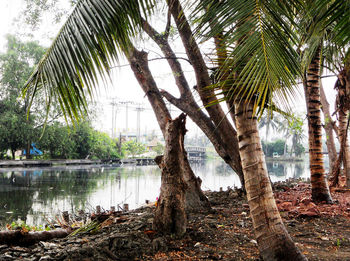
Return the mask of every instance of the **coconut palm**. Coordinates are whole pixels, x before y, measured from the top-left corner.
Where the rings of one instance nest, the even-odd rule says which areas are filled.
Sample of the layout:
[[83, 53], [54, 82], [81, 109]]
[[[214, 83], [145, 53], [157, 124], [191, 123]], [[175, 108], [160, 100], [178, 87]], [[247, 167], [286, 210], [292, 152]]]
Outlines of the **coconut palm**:
[[[332, 202], [326, 180], [321, 149], [321, 128], [319, 90], [320, 71], [319, 67], [321, 50], [323, 51], [323, 43], [332, 28], [332, 39], [342, 46], [347, 45], [349, 38], [349, 5], [348, 1], [301, 1], [292, 1], [287, 4], [259, 1], [254, 3], [249, 1], [202, 1], [202, 5], [209, 5], [208, 18], [203, 22], [209, 22], [206, 29], [210, 28], [211, 32], [218, 33], [224, 30], [228, 32], [225, 38], [227, 43], [233, 45], [230, 59], [227, 64], [228, 70], [232, 71], [236, 79], [232, 83], [226, 80], [225, 82], [233, 87], [231, 91], [233, 97], [239, 94], [247, 95], [249, 99], [255, 99], [254, 104], [255, 108], [259, 106], [266, 106], [266, 99], [272, 99], [272, 92], [279, 94], [279, 98], [285, 98], [286, 88], [275, 88], [277, 82], [272, 79], [278, 78], [286, 87], [290, 87], [294, 76], [290, 69], [296, 59], [287, 55], [300, 55], [290, 49], [292, 42], [298, 50], [302, 52], [303, 60], [302, 67], [295, 70], [300, 72], [304, 83], [308, 115], [311, 179], [312, 183], [312, 197], [314, 201], [319, 202], [323, 201]], [[276, 41], [287, 46], [285, 51], [280, 49]], [[299, 24], [294, 24], [291, 17], [300, 22]], [[296, 32], [302, 40], [296, 39]], [[298, 29], [291, 32], [288, 28]], [[244, 16], [244, 11], [250, 13]]]
[[[253, 221], [258, 240], [265, 241], [267, 234], [271, 235], [270, 231], [260, 221], [258, 216], [261, 212], [261, 195], [250, 198], [251, 186], [258, 186], [258, 177], [265, 177], [263, 156], [257, 153], [260, 149], [260, 141], [254, 123], [255, 112], [257, 107], [264, 108], [276, 94], [280, 101], [287, 102], [287, 94], [291, 92], [294, 80], [298, 76], [305, 80], [308, 108], [310, 112], [310, 137], [315, 157], [311, 157], [310, 164], [313, 168], [312, 173], [312, 195], [314, 200], [331, 202], [329, 191], [325, 179], [321, 154], [318, 149], [320, 137], [319, 104], [317, 100], [319, 87], [319, 57], [324, 37], [323, 32], [330, 26], [337, 30], [332, 38], [341, 45], [349, 44], [349, 1], [288, 1], [288, 3], [271, 1], [204, 1], [200, 4], [208, 9], [207, 16], [202, 20], [203, 26], [211, 37], [219, 33], [226, 32], [224, 38], [228, 46], [232, 46], [230, 54], [227, 60], [227, 68], [224, 81], [217, 87], [227, 91], [227, 85], [231, 86], [231, 93], [236, 110], [236, 123], [239, 135], [240, 145], [240, 152], [243, 163], [245, 178], [253, 184], [246, 184], [248, 198], [252, 201], [249, 206], [254, 206], [252, 213]], [[304, 62], [304, 71], [301, 67], [301, 60], [298, 60], [299, 53], [293, 51], [293, 46], [302, 48], [307, 47], [303, 52]], [[308, 22], [304, 28], [292, 21], [297, 21]], [[271, 241], [270, 250], [279, 245], [279, 242]], [[296, 38], [297, 31], [302, 37], [302, 43]], [[227, 80], [227, 71], [231, 71], [231, 80]], [[257, 176], [256, 169], [261, 168], [261, 172]], [[269, 207], [274, 203], [268, 202]], [[306, 28], [306, 35], [302, 29]], [[257, 152], [253, 156], [252, 151]]]
[[[232, 99], [235, 111], [235, 120], [239, 141], [239, 152], [241, 156], [244, 176], [246, 181], [246, 190], [255, 232], [260, 252], [264, 260], [301, 260], [306, 259], [297, 249], [286, 231], [275, 203], [258, 132], [257, 115], [259, 107], [261, 112], [272, 103], [273, 96], [280, 98], [274, 101], [281, 105], [285, 105], [288, 100], [287, 96], [294, 93], [295, 76], [300, 76], [300, 68], [297, 54], [292, 45], [297, 43], [296, 35], [291, 29], [294, 25], [293, 19], [287, 19], [294, 17], [293, 11], [298, 3], [290, 2], [240, 1], [218, 1], [202, 0], [198, 9], [208, 9], [207, 13], [202, 20], [202, 29], [210, 38], [222, 32], [229, 54], [226, 60], [226, 69], [222, 74], [224, 81], [219, 83], [216, 87], [226, 90], [230, 88], [229, 94], [225, 93], [225, 96]], [[228, 71], [232, 77], [227, 77]]]

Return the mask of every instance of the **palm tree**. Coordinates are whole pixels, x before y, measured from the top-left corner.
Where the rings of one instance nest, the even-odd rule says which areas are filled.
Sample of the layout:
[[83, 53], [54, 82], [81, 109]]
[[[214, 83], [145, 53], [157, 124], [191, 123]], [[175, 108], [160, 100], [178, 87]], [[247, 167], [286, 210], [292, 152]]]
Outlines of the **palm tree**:
[[230, 88], [229, 94], [225, 94], [227, 98], [231, 98], [234, 105], [235, 115], [235, 121], [237, 129], [239, 142], [239, 152], [241, 156], [248, 200], [259, 249], [264, 260], [305, 260], [305, 258], [293, 243], [284, 226], [275, 203], [258, 132], [257, 115], [258, 107], [262, 113], [263, 109], [272, 104], [273, 95], [278, 95], [280, 104], [286, 103], [288, 94], [293, 93], [294, 78], [299, 74], [298, 56], [289, 40], [297, 41], [294, 34], [290, 29], [294, 21], [280, 18], [294, 17], [291, 10], [295, 10], [294, 6], [285, 6], [293, 3], [271, 4], [261, 1], [215, 1], [205, 0], [200, 2], [201, 10], [208, 10], [203, 19], [202, 30], [212, 37], [225, 31], [224, 37], [229, 54], [226, 60], [226, 69], [221, 74], [224, 81], [220, 82], [217, 86], [225, 91]]
[[[267, 145], [268, 136], [270, 131], [270, 129], [271, 127], [273, 131], [277, 131], [280, 127], [282, 123], [280, 117], [277, 115], [273, 115], [273, 112], [269, 111], [266, 111], [260, 118], [258, 126], [260, 128], [264, 128], [265, 126], [265, 144]], [[265, 154], [268, 155], [268, 148], [266, 145]]]
[[[246, 183], [247, 194], [252, 213], [253, 221], [259, 244], [260, 239], [263, 243], [269, 234], [269, 239], [274, 238], [273, 233], [260, 221], [261, 211], [258, 207], [266, 203], [270, 209], [274, 209], [272, 201], [261, 202], [262, 196], [269, 195], [269, 189], [258, 195], [254, 194], [258, 185], [264, 183], [258, 178], [266, 177], [265, 165], [263, 157], [259, 152], [261, 149], [260, 142], [254, 120], [256, 116], [257, 107], [264, 108], [272, 99], [273, 95], [277, 95], [283, 102], [287, 102], [287, 94], [292, 92], [295, 77], [304, 78], [307, 97], [316, 98], [316, 102], [309, 104], [310, 118], [316, 117], [311, 123], [310, 131], [313, 150], [316, 156], [311, 158], [310, 163], [313, 167], [312, 174], [313, 189], [312, 193], [314, 201], [323, 200], [331, 202], [328, 187], [325, 181], [322, 159], [318, 150], [320, 134], [319, 107], [317, 99], [318, 93], [319, 71], [320, 37], [319, 33], [331, 24], [335, 24], [336, 32], [334, 39], [344, 45], [349, 44], [349, 1], [327, 1], [323, 0], [313, 1], [288, 1], [288, 3], [278, 1], [215, 1], [205, 0], [201, 2], [202, 7], [207, 9], [207, 17], [202, 20], [202, 28], [207, 29], [210, 38], [219, 33], [227, 32], [224, 37], [227, 44], [232, 46], [227, 61], [227, 71], [231, 71], [231, 80], [227, 80], [226, 73], [224, 79], [220, 84], [223, 90], [227, 90], [227, 85], [231, 85], [231, 92], [236, 111], [236, 122], [240, 143], [240, 151], [245, 178], [250, 184]], [[309, 23], [306, 38], [314, 41], [306, 41], [300, 44], [294, 29], [301, 27], [293, 21], [301, 21], [304, 15]], [[306, 62], [305, 78], [302, 72], [298, 53], [293, 50], [293, 46], [304, 46], [308, 47], [304, 55]], [[264, 258], [273, 259], [276, 257], [266, 257], [264, 251], [275, 254], [280, 242], [272, 241], [268, 248], [260, 250]], [[261, 173], [255, 173], [257, 169], [261, 169]]]
[[[328, 63], [328, 67], [338, 68], [340, 82], [345, 71], [346, 75], [346, 66], [347, 60], [346, 55], [342, 57], [343, 63], [343, 69], [340, 69], [336, 64], [344, 48], [347, 48], [350, 39], [349, 26], [350, 18], [349, 14], [350, 8], [348, 1], [325, 1], [319, 0], [317, 1], [308, 1], [306, 7], [305, 23], [306, 31], [304, 32], [305, 44], [309, 49], [304, 51], [304, 56], [306, 61], [310, 60], [307, 71], [304, 83], [306, 98], [309, 98], [308, 107], [309, 129], [310, 165], [312, 185], [312, 196], [315, 201], [324, 201], [331, 202], [331, 198], [326, 184], [324, 172], [322, 156], [320, 156], [321, 150], [321, 145], [319, 140], [321, 133], [319, 116], [320, 112], [319, 105], [320, 107], [320, 70], [319, 68], [321, 64]], [[347, 113], [348, 109], [343, 106], [339, 110], [339, 136], [345, 137], [345, 140], [340, 142], [346, 147], [341, 149], [345, 152], [344, 157], [344, 164], [350, 178], [350, 166], [349, 161], [350, 153], [346, 142], [345, 127], [346, 123], [342, 125], [340, 124], [347, 121], [341, 120]]]

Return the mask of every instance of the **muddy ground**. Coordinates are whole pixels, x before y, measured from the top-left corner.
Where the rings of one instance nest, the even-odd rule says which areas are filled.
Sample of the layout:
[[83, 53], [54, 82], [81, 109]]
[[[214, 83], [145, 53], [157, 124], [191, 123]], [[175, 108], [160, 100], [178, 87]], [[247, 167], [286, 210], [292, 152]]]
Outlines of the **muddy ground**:
[[[154, 206], [150, 205], [130, 212], [117, 215], [106, 220], [98, 231], [82, 233], [68, 238], [52, 240], [48, 242], [40, 242], [30, 247], [0, 245], [0, 260], [162, 260], [260, 260], [249, 214], [249, 209], [245, 198], [237, 190], [230, 190], [221, 192], [206, 192], [212, 206], [212, 210], [204, 213], [190, 214], [188, 218], [188, 228], [185, 237], [181, 239], [177, 239], [170, 236], [161, 236], [152, 230], [153, 212]], [[293, 239], [304, 254], [311, 260], [350, 260], [350, 191], [342, 189], [331, 192], [335, 203], [331, 205], [322, 204], [317, 206], [310, 201], [310, 185], [305, 183], [275, 184], [275, 194], [277, 203], [286, 226]]]

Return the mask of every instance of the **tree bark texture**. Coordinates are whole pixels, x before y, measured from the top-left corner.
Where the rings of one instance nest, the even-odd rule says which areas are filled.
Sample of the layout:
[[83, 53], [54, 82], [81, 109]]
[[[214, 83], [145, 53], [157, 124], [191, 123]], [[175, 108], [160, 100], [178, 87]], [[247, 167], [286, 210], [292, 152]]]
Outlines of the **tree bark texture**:
[[251, 217], [253, 222], [254, 230], [257, 240], [259, 251], [264, 260], [307, 260], [295, 245], [288, 233], [283, 223], [276, 205], [271, 185], [268, 174], [264, 156], [258, 131], [258, 127], [257, 120], [253, 113], [253, 104], [249, 102], [239, 101], [235, 101], [235, 109], [236, 124], [239, 142], [239, 151], [242, 161], [243, 170], [245, 178], [245, 184]]
[[[171, 116], [148, 66], [148, 54], [143, 51], [139, 51], [134, 48], [131, 48], [128, 54], [128, 58], [132, 70], [141, 87], [147, 96], [155, 114], [159, 125], [165, 139], [167, 139], [166, 135], [168, 135], [166, 131], [166, 126], [169, 120], [171, 120]], [[210, 208], [209, 201], [200, 188], [201, 180], [195, 176], [188, 162], [186, 154], [178, 154], [185, 158], [184, 160], [184, 166], [187, 171], [183, 172], [185, 181], [187, 185], [186, 190], [186, 211], [196, 211]]]
[[320, 101], [320, 47], [309, 65], [304, 83], [308, 121], [308, 132], [309, 154], [309, 160], [311, 176], [312, 196], [312, 200], [315, 202], [320, 202], [324, 201], [328, 203], [332, 203], [332, 200], [326, 178], [323, 159], [322, 148], [322, 131]]
[[[212, 84], [207, 68], [202, 55], [194, 37], [190, 26], [185, 16], [179, 0], [168, 0], [169, 11], [170, 11], [175, 22], [188, 58], [192, 66], [193, 66], [197, 84], [196, 89], [206, 110], [209, 115], [209, 119], [214, 126], [214, 131], [211, 130], [211, 135], [204, 129], [208, 127], [208, 122], [204, 123], [207, 125], [197, 125], [201, 128], [204, 127], [202, 130], [212, 142], [219, 155], [223, 158], [225, 162], [229, 164], [238, 175], [243, 187], [244, 181], [244, 176], [242, 170], [238, 148], [237, 132], [229, 121], [221, 106], [218, 101], [213, 89], [207, 87]], [[186, 94], [191, 94], [192, 98], [181, 96], [180, 99], [176, 99], [167, 93], [166, 92], [162, 92], [165, 97], [171, 101], [182, 110], [189, 107], [184, 104], [188, 102], [192, 105], [196, 104], [190, 90]], [[194, 108], [199, 106], [197, 104], [189, 109], [191, 112], [186, 112], [197, 124], [198, 120]], [[219, 134], [219, 139], [215, 136]]]
[[186, 222], [187, 222], [185, 210], [185, 198], [186, 184], [184, 178], [186, 170], [186, 152], [184, 148], [184, 136], [186, 131], [185, 126], [186, 118], [185, 114], [181, 114], [179, 117], [173, 120], [169, 120], [166, 126], [165, 142], [166, 142], [164, 155], [156, 157], [156, 162], [162, 171], [161, 186], [161, 191], [155, 211], [155, 215], [153, 225], [155, 230], [167, 234], [174, 234], [177, 236], [182, 236], [186, 231]]
[[330, 112], [330, 106], [327, 100], [322, 84], [321, 80], [320, 83], [320, 95], [321, 107], [323, 112], [324, 118], [324, 128], [326, 135], [326, 143], [328, 152], [329, 160], [329, 173], [333, 173], [334, 165], [337, 159], [337, 153], [335, 145], [334, 135], [335, 123], [332, 119]]
[[336, 102], [338, 116], [339, 126], [339, 138], [343, 154], [342, 156], [344, 172], [346, 177], [346, 183], [347, 187], [350, 187], [350, 148], [348, 138], [348, 133], [350, 102], [350, 65], [346, 64], [343, 69], [339, 74], [335, 85], [335, 89], [339, 91], [338, 92]]
[[30, 232], [24, 232], [20, 230], [8, 231], [0, 231], [0, 244], [14, 245], [25, 246], [29, 246], [34, 244], [40, 241], [45, 241], [50, 240], [56, 238], [60, 238], [68, 236], [72, 231], [69, 229], [58, 229], [50, 231]]

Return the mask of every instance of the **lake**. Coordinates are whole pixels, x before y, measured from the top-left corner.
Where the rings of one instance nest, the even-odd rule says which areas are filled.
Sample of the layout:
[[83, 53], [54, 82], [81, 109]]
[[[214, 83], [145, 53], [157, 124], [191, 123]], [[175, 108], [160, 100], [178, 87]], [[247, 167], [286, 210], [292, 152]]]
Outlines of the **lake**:
[[[63, 211], [76, 212], [82, 209], [91, 212], [98, 204], [104, 209], [110, 209], [110, 207], [128, 203], [130, 209], [143, 205], [146, 199], [154, 202], [159, 194], [160, 182], [160, 171], [157, 166], [126, 166], [118, 167], [96, 166], [73, 166], [67, 167], [44, 168], [16, 169], [0, 169], [0, 226], [2, 227], [8, 223], [20, 219], [31, 225], [45, 224], [47, 219], [53, 218]], [[202, 165], [196, 164], [192, 166], [195, 174], [201, 177], [203, 190], [219, 190], [221, 186], [225, 190], [229, 187], [240, 186], [238, 177], [223, 161], [215, 160], [209, 160]], [[309, 174], [307, 161], [295, 163], [286, 162], [266, 162], [272, 181], [280, 181], [289, 178], [307, 178]]]

